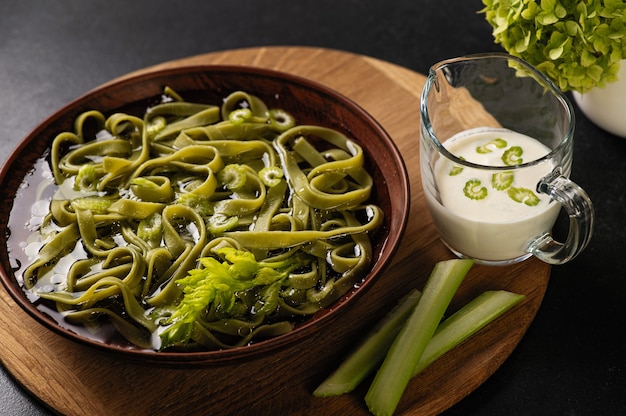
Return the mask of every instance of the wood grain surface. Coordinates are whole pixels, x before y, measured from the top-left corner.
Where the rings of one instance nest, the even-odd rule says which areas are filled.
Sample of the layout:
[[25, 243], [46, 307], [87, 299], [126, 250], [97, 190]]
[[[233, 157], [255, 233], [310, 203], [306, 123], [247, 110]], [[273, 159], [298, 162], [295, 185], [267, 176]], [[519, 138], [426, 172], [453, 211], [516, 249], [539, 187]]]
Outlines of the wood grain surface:
[[[362, 335], [412, 287], [422, 287], [435, 262], [453, 257], [438, 238], [426, 208], [421, 188], [419, 168], [419, 95], [425, 80], [423, 75], [373, 58], [327, 49], [291, 47], [266, 47], [217, 52], [165, 63], [142, 71], [151, 71], [167, 67], [198, 64], [233, 64], [268, 68], [296, 74], [325, 84], [352, 99], [375, 117], [395, 140], [408, 167], [412, 195], [410, 220], [402, 243], [388, 270], [361, 299], [319, 334], [291, 347], [245, 363], [188, 369], [162, 368], [124, 361], [65, 339], [43, 328], [17, 306], [4, 290], [0, 290], [0, 360], [17, 381], [54, 411], [64, 415], [224, 415], [368, 415], [363, 399], [369, 380], [353, 393], [334, 398], [313, 398], [312, 391], [346, 355]], [[520, 264], [504, 267], [474, 266], [451, 305], [451, 311], [486, 289], [505, 289], [526, 295], [526, 299], [491, 325], [440, 359], [411, 381], [397, 409], [399, 415], [436, 415], [471, 393], [495, 371], [511, 353], [531, 323], [540, 305], [548, 283], [550, 266], [533, 259]]]

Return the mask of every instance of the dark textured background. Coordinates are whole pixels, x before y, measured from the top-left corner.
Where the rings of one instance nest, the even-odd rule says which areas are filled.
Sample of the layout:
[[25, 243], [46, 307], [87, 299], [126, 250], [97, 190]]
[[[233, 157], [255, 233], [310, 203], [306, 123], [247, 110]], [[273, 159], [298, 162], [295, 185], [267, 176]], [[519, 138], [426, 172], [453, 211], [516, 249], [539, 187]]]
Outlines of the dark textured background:
[[[236, 48], [272, 45], [303, 45], [333, 48], [376, 57], [425, 73], [431, 64], [443, 59], [471, 53], [501, 50], [493, 41], [490, 28], [478, 11], [483, 7], [479, 0], [349, 0], [197, 1], [114, 0], [34, 1], [0, 0], [0, 162], [4, 162], [18, 142], [50, 113], [99, 84], [142, 67], [191, 55]], [[594, 238], [588, 249], [572, 263], [554, 268], [544, 303], [524, 339], [503, 366], [485, 384], [445, 414], [452, 415], [607, 415], [626, 414], [626, 343], [625, 339], [626, 257], [623, 253], [625, 226], [623, 211], [626, 140], [604, 133], [578, 113], [573, 179], [587, 190], [595, 204], [597, 220]], [[0, 366], [0, 415], [48, 415], [48, 411], [24, 390]]]

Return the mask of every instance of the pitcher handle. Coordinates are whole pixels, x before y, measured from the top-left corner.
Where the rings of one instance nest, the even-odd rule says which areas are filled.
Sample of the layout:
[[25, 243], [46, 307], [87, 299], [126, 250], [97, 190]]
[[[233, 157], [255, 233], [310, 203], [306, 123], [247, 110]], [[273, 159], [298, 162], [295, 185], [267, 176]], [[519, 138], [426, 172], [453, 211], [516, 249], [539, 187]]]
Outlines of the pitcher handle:
[[594, 210], [592, 202], [585, 191], [578, 185], [562, 174], [561, 169], [557, 167], [552, 172], [541, 179], [537, 186], [538, 192], [546, 194], [561, 205], [569, 217], [569, 232], [564, 244], [553, 239], [550, 233], [546, 233], [533, 240], [528, 248], [530, 252], [544, 262], [552, 264], [562, 264], [575, 258], [588, 244], [592, 236], [594, 225]]

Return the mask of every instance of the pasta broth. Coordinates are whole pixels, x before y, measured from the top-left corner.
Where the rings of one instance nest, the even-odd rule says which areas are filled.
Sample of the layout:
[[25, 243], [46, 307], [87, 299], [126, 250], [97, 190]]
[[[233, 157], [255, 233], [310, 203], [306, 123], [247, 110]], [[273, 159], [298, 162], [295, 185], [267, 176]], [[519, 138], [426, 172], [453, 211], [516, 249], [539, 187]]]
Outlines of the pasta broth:
[[16, 196], [9, 223], [11, 255], [29, 298], [60, 323], [83, 335], [111, 343], [127, 343], [135, 347], [158, 350], [207, 350], [237, 347], [291, 331], [296, 323], [329, 305], [361, 281], [373, 260], [370, 234], [382, 224], [382, 209], [368, 202], [374, 182], [365, 168], [362, 148], [338, 131], [318, 126], [298, 125], [286, 111], [270, 109], [258, 98], [241, 91], [229, 95], [220, 106], [184, 102], [174, 91], [166, 89], [163, 100], [141, 114], [85, 112], [77, 118], [75, 130], [57, 135], [48, 154], [40, 159]]

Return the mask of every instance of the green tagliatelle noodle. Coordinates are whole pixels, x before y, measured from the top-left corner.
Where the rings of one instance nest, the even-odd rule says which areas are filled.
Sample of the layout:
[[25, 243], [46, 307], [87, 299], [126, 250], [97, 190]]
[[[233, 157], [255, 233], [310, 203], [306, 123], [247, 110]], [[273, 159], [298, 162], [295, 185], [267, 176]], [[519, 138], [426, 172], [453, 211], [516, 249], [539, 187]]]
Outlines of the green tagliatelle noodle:
[[59, 134], [52, 143], [49, 160], [57, 191], [37, 232], [41, 248], [22, 273], [24, 286], [46, 302], [52, 302], [65, 320], [97, 332], [102, 323], [111, 322], [119, 334], [140, 348], [189, 350], [230, 348], [291, 331], [298, 321], [337, 300], [363, 278], [372, 260], [370, 233], [382, 223], [382, 209], [368, 202], [374, 181], [364, 168], [362, 147], [338, 131], [320, 126], [299, 125], [282, 109], [270, 109], [255, 96], [239, 91], [228, 96], [221, 106], [184, 102], [177, 93], [166, 88], [163, 100], [140, 116], [118, 113], [106, 116], [97, 111], [86, 111], [76, 119], [74, 131]]

